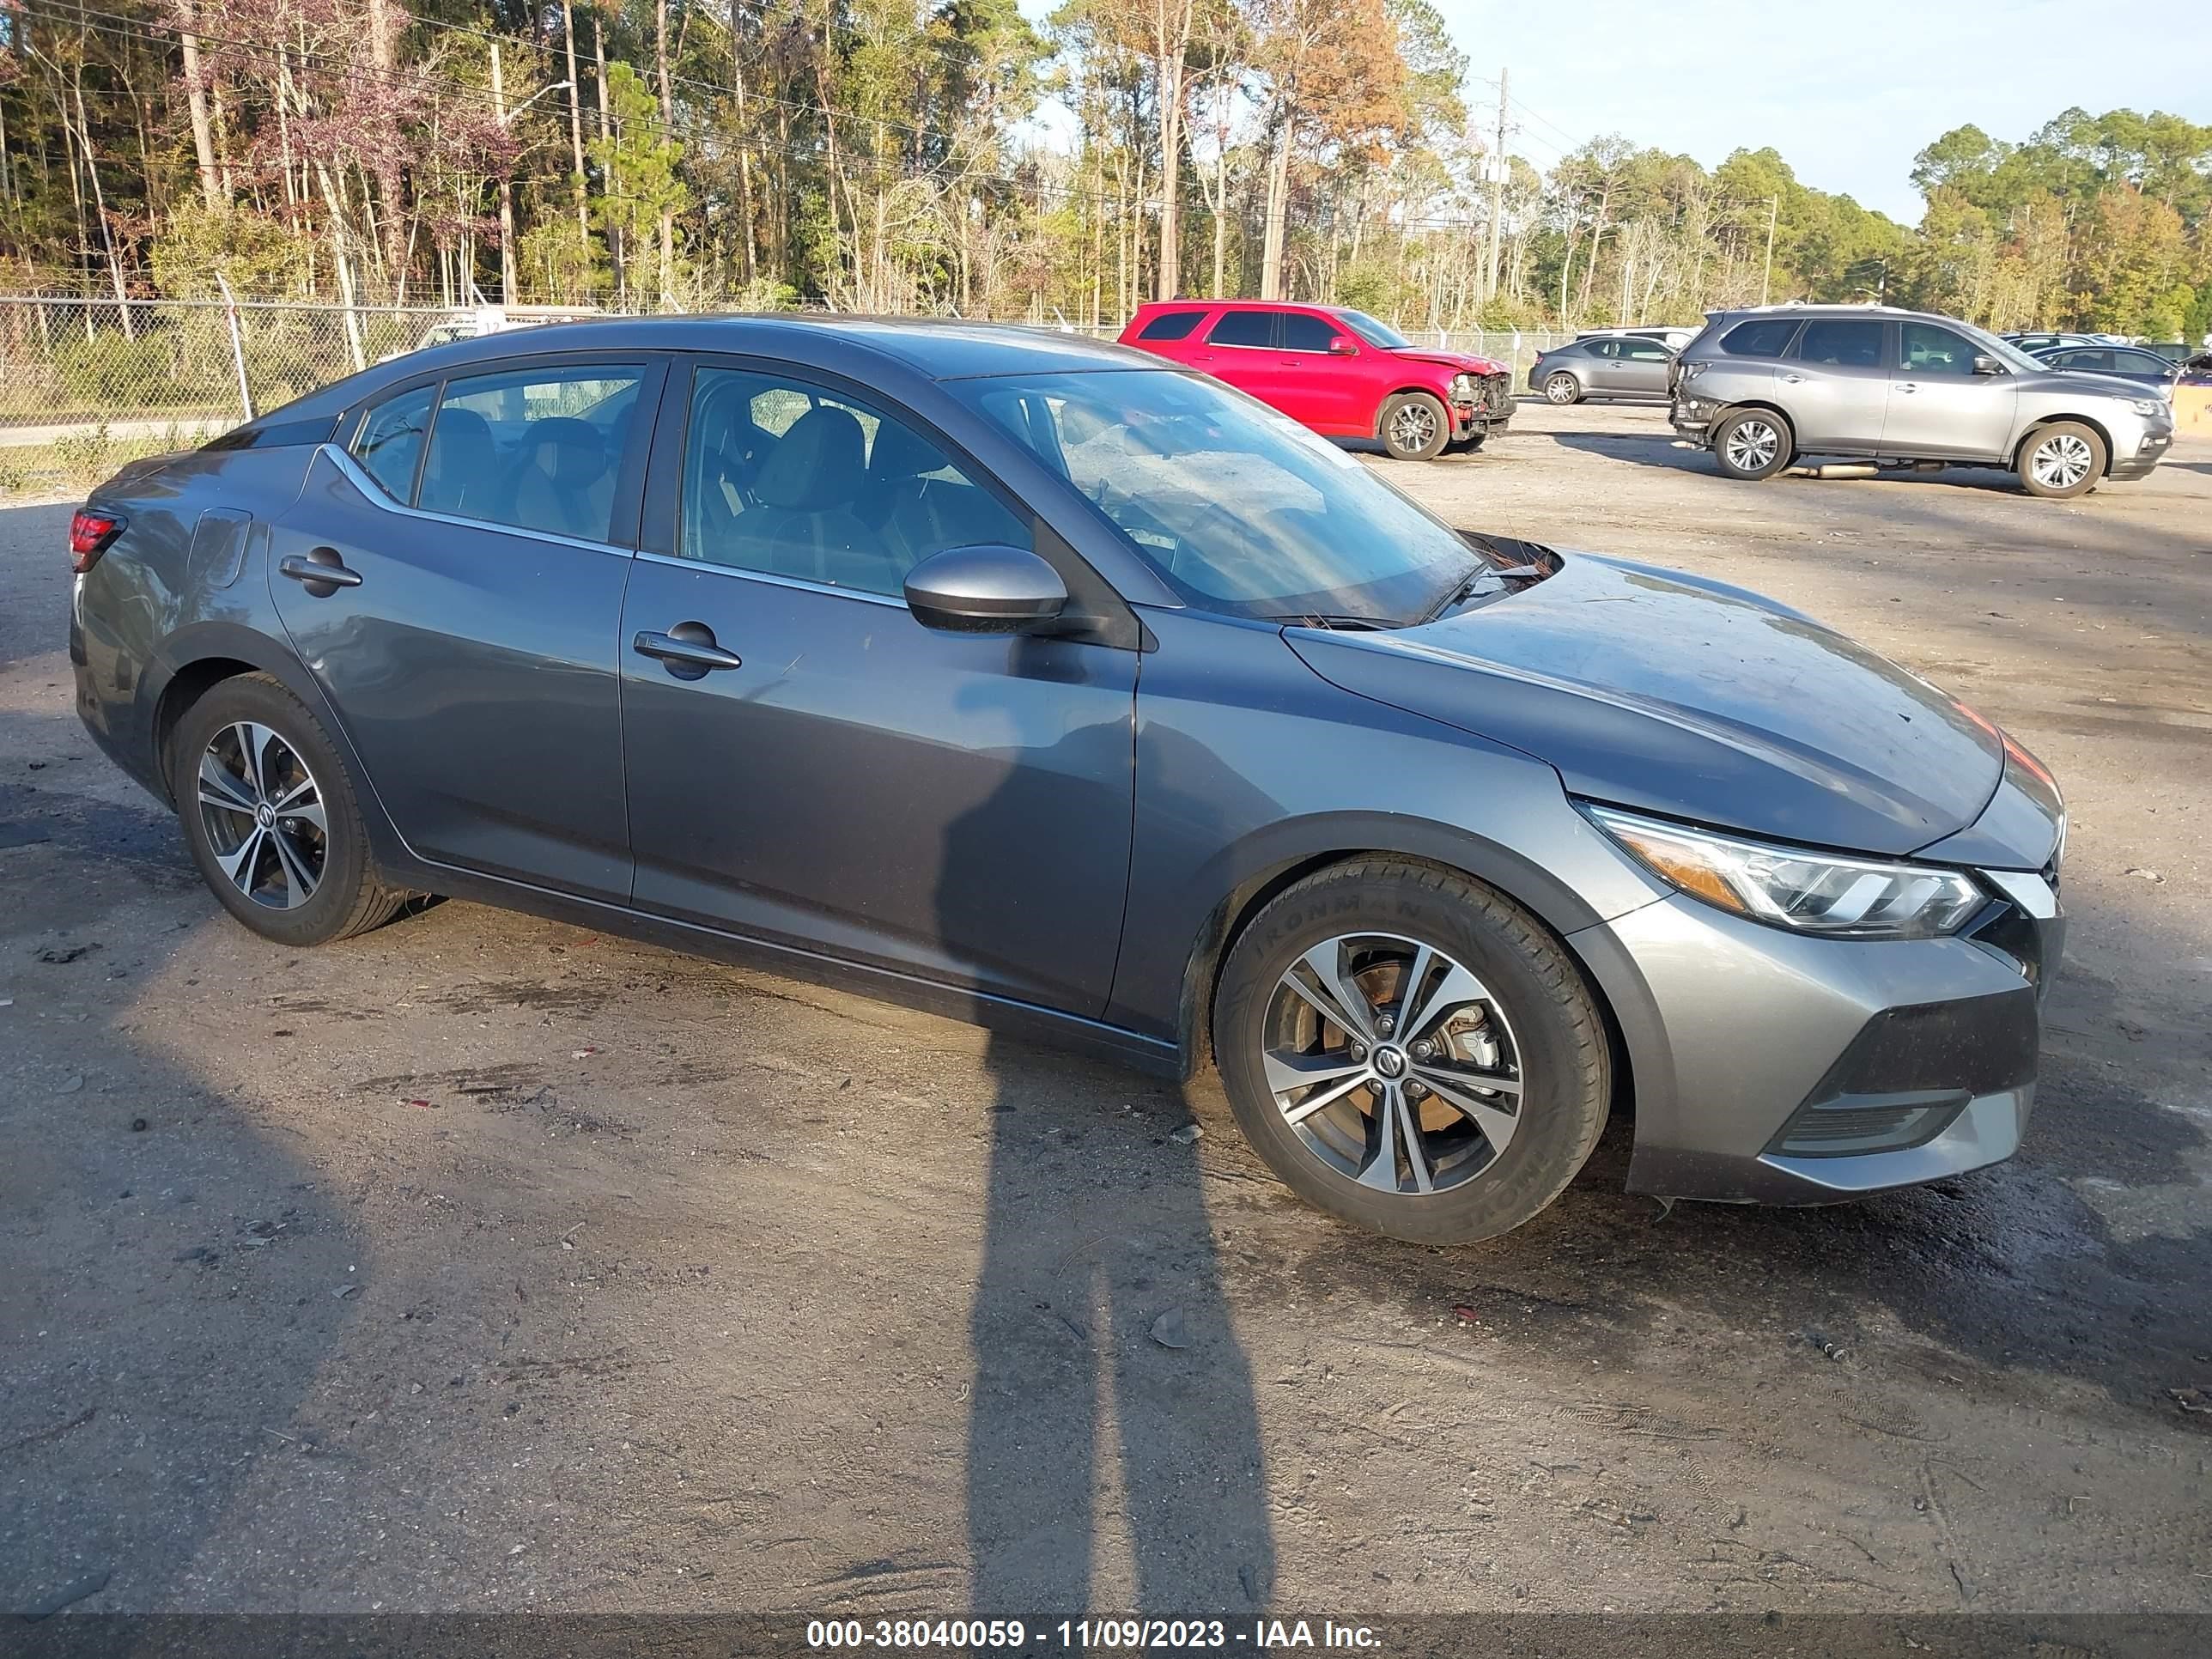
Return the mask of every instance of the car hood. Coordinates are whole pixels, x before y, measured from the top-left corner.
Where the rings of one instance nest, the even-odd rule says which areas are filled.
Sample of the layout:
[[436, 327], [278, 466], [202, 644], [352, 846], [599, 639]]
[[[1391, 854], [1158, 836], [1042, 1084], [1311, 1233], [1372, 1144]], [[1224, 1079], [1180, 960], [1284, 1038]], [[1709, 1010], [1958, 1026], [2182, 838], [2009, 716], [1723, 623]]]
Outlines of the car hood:
[[1753, 592], [1662, 568], [1575, 553], [1551, 576], [1510, 595], [1414, 628], [1368, 633], [1291, 628], [1285, 638], [1312, 670], [1339, 687], [1515, 747], [1553, 765], [1574, 795], [1783, 840], [1892, 855], [1911, 853], [1973, 824], [1996, 793], [2003, 770], [2003, 744], [1995, 727], [1932, 685], [1814, 620]]
[[2047, 368], [2039, 374], [2021, 376], [2021, 389], [2023, 392], [2050, 392], [2080, 396], [2086, 392], [2133, 400], [2157, 395], [2158, 389], [2147, 381], [2132, 380], [2098, 371]]
[[1469, 354], [1401, 348], [1389, 353], [1399, 360], [1438, 365], [1455, 371], [1483, 375], [1507, 371], [1509, 365], [1483, 356]]

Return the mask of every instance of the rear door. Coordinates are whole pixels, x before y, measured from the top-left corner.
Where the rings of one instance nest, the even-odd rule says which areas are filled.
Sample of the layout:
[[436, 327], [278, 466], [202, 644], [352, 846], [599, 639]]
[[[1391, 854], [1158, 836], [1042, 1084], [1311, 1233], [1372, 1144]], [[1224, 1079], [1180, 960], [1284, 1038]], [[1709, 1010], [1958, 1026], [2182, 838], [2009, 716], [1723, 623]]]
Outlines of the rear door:
[[1887, 405], [1882, 447], [1904, 456], [1985, 460], [2002, 459], [2011, 437], [2019, 396], [2017, 379], [2008, 372], [1981, 376], [1973, 371], [1978, 349], [1957, 331], [1937, 325], [1907, 320], [1899, 324], [1900, 363]]
[[270, 583], [276, 607], [302, 660], [321, 684], [402, 836], [424, 859], [599, 898], [628, 901], [632, 866], [624, 806], [616, 633], [632, 557], [646, 433], [664, 369], [655, 357], [567, 356], [414, 385], [365, 410], [346, 445], [319, 452], [298, 501], [272, 526]]
[[1279, 313], [1268, 308], [1232, 307], [1223, 311], [1213, 321], [1202, 343], [1189, 360], [1206, 373], [1271, 404], [1280, 380], [1279, 336]]
[[[1090, 1016], [1103, 1010], [1119, 942], [1132, 833], [1136, 652], [1086, 640], [955, 634], [923, 628], [901, 598], [906, 572], [951, 546], [1034, 544], [1079, 593], [1087, 572], [1021, 506], [942, 438], [884, 400], [779, 363], [703, 358], [671, 385], [653, 466], [647, 550], [637, 557], [620, 629], [628, 798], [639, 908], [765, 940]], [[719, 654], [692, 662], [668, 654], [669, 638]]]
[[1152, 313], [1129, 337], [1128, 343], [1173, 361], [1188, 362], [1201, 348], [1200, 343], [1210, 307], [1173, 307]]
[[1807, 319], [1788, 357], [1778, 366], [1775, 378], [1777, 397], [1793, 423], [1797, 448], [1871, 453], [1883, 443], [1885, 415], [1890, 402], [1891, 364], [1894, 358], [1888, 323], [1879, 318], [1815, 316]]

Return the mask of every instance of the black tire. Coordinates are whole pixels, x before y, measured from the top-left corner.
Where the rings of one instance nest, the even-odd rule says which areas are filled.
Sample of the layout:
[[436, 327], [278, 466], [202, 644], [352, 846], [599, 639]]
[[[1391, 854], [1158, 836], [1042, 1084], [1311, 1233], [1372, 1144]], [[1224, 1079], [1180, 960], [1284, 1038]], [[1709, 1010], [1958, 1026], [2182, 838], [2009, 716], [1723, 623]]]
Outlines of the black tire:
[[1562, 371], [1549, 374], [1544, 383], [1544, 394], [1547, 401], [1556, 406], [1565, 406], [1578, 404], [1584, 395], [1580, 381], [1572, 374]]
[[1442, 400], [1424, 392], [1402, 392], [1385, 400], [1377, 423], [1377, 435], [1392, 458], [1409, 461], [1428, 461], [1441, 453], [1451, 440], [1451, 419]]
[[[1430, 1245], [1471, 1243], [1498, 1236], [1529, 1220], [1558, 1198], [1589, 1157], [1606, 1121], [1611, 1094], [1611, 1059], [1605, 1026], [1590, 988], [1560, 943], [1534, 917], [1501, 893], [1454, 871], [1421, 863], [1370, 858], [1332, 866], [1296, 884], [1270, 902], [1237, 939], [1223, 971], [1214, 1022], [1215, 1056], [1231, 1107], [1248, 1140], [1283, 1180], [1306, 1200], [1339, 1217], [1401, 1241]], [[1436, 1188], [1422, 1190], [1394, 1145], [1385, 1191], [1368, 1183], [1291, 1123], [1268, 1079], [1268, 1050], [1285, 1016], [1311, 1019], [1285, 991], [1284, 978], [1310, 951], [1335, 938], [1380, 935], [1428, 947], [1474, 975], [1493, 1003], [1522, 1091], [1503, 1149], [1475, 1138], [1462, 1117], [1435, 1099], [1410, 1109], [1446, 1119], [1448, 1127], [1415, 1133], [1424, 1148], [1435, 1149], [1458, 1133], [1463, 1170], [1446, 1186], [1444, 1161], [1423, 1152]], [[1370, 1171], [1377, 1161], [1377, 1095], [1358, 1090], [1328, 1111], [1365, 1139]], [[1416, 1031], [1403, 1034], [1408, 1054], [1422, 1047]], [[1380, 1066], [1386, 1039], [1376, 1038], [1372, 1065]]]
[[2104, 475], [2108, 459], [2106, 445], [2095, 430], [2081, 422], [2060, 421], [2034, 430], [2021, 445], [2015, 470], [2025, 491], [2045, 499], [2069, 499], [2092, 491]]
[[[350, 775], [315, 715], [271, 676], [256, 673], [219, 681], [185, 713], [174, 732], [167, 758], [173, 793], [189, 850], [209, 888], [234, 918], [264, 938], [296, 948], [321, 945], [368, 931], [392, 919], [416, 896], [378, 880]], [[235, 778], [237, 806], [210, 805], [210, 786], [203, 787], [202, 758]], [[248, 769], [241, 732], [258, 726], [274, 740], [255, 739], [261, 757]], [[284, 812], [245, 810], [247, 799], [286, 803]], [[240, 854], [239, 878], [229, 873], [224, 860]], [[253, 851], [246, 847], [250, 835], [261, 838]], [[319, 805], [320, 826], [308, 815]]]
[[1771, 477], [1788, 466], [1793, 458], [1794, 434], [1787, 419], [1773, 410], [1756, 408], [1735, 410], [1724, 416], [1711, 431], [1711, 447], [1723, 475], [1741, 480], [1758, 481]]

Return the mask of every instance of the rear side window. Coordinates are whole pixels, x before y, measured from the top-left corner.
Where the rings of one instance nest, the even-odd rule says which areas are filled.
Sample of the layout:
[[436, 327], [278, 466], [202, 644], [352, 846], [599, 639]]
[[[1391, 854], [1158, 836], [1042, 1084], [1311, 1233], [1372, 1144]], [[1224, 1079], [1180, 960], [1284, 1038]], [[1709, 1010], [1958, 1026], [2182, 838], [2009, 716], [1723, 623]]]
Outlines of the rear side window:
[[1287, 350], [1326, 353], [1339, 331], [1334, 325], [1318, 317], [1303, 313], [1285, 313], [1282, 319], [1282, 347]]
[[1185, 339], [1192, 334], [1206, 313], [1200, 309], [1164, 313], [1152, 319], [1137, 335], [1136, 338], [1146, 341], [1175, 341]]
[[1808, 364], [1876, 368], [1883, 362], [1883, 324], [1877, 319], [1815, 319], [1806, 322], [1794, 356]]
[[1719, 342], [1721, 351], [1732, 356], [1778, 357], [1784, 354], [1799, 325], [1797, 319], [1771, 318], [1744, 322], [1729, 331]]
[[369, 410], [350, 447], [350, 452], [366, 472], [395, 501], [410, 505], [435, 390], [435, 385], [404, 392]]
[[1208, 343], [1224, 346], [1267, 347], [1273, 343], [1273, 328], [1276, 313], [1245, 310], [1227, 312], [1216, 322], [1208, 337]]
[[634, 417], [642, 375], [641, 367], [597, 364], [562, 366], [448, 380], [430, 437], [418, 505], [427, 510], [591, 541], [606, 541], [610, 533], [617, 478]]

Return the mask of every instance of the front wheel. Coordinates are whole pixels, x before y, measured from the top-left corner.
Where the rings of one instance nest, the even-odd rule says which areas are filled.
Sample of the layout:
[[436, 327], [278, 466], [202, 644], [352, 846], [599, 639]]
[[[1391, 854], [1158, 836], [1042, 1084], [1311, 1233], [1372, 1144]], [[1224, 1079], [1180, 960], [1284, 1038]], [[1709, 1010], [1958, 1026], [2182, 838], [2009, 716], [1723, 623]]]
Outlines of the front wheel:
[[1749, 481], [1761, 480], [1775, 475], [1789, 464], [1792, 455], [1793, 435], [1787, 422], [1780, 416], [1764, 409], [1736, 410], [1722, 420], [1711, 434], [1711, 448], [1722, 471], [1731, 477]]
[[1562, 372], [1552, 375], [1545, 381], [1545, 395], [1548, 402], [1555, 405], [1570, 405], [1579, 402], [1583, 395], [1580, 384], [1572, 374]]
[[1455, 872], [1425, 865], [1371, 859], [1335, 866], [1296, 884], [1271, 902], [1238, 939], [1224, 971], [1214, 1025], [1215, 1055], [1237, 1120], [1255, 1150], [1297, 1193], [1329, 1212], [1395, 1238], [1428, 1245], [1475, 1242], [1515, 1229], [1553, 1202], [1588, 1159], [1604, 1123], [1610, 1097], [1610, 1060], [1602, 1020], [1579, 969], [1543, 926], [1502, 894]]
[[1425, 462], [1442, 453], [1450, 438], [1449, 417], [1441, 400], [1423, 392], [1398, 393], [1385, 403], [1378, 424], [1384, 446], [1395, 459]]
[[2018, 475], [2027, 492], [2044, 498], [2069, 499], [2088, 492], [2102, 478], [2107, 457], [2103, 441], [2094, 428], [2077, 422], [2059, 422], [2038, 430], [2023, 443], [2017, 465]]

